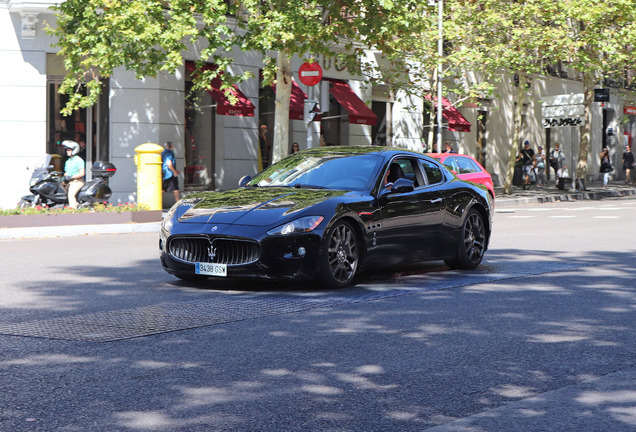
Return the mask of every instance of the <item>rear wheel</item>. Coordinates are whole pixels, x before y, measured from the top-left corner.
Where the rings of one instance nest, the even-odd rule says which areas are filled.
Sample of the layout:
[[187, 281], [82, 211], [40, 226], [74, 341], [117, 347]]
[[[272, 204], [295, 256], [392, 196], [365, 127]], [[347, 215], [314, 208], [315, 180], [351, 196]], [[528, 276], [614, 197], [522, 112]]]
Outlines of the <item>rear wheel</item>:
[[486, 249], [486, 228], [483, 217], [477, 210], [471, 208], [462, 226], [460, 241], [455, 257], [445, 261], [448, 266], [452, 268], [467, 269], [474, 269], [481, 263]]
[[321, 271], [323, 282], [330, 288], [341, 288], [349, 285], [352, 283], [357, 271], [360, 257], [360, 243], [357, 235], [351, 224], [345, 221], [340, 221], [331, 227], [326, 237], [326, 243], [322, 254]]

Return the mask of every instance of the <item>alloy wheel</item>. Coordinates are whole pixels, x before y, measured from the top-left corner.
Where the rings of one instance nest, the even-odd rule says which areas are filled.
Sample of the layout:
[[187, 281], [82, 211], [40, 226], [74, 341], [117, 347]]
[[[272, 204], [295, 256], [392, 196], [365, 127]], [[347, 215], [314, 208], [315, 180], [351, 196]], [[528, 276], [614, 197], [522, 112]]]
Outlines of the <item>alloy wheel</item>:
[[465, 225], [464, 236], [464, 246], [467, 259], [472, 262], [480, 262], [485, 251], [486, 230], [481, 216], [476, 212], [472, 212], [468, 217]]
[[357, 269], [359, 257], [359, 253], [356, 235], [352, 228], [347, 223], [342, 223], [334, 228], [329, 238], [328, 249], [328, 264], [330, 273], [335, 282], [341, 285], [348, 284], [353, 278]]

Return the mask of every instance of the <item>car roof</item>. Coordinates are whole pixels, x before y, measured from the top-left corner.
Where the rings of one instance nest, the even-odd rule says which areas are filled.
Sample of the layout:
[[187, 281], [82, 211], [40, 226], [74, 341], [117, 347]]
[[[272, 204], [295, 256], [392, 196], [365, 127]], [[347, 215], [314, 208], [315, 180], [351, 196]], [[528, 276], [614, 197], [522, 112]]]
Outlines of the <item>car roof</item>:
[[374, 154], [389, 158], [395, 155], [402, 154], [407, 154], [415, 156], [426, 156], [426, 154], [403, 148], [379, 146], [324, 146], [306, 150], [301, 153], [306, 154], [313, 154], [317, 156], [322, 156], [337, 155], [350, 156], [366, 154]]
[[425, 153], [425, 155], [435, 158], [442, 158], [459, 156], [460, 157], [464, 157], [472, 159], [476, 159], [473, 156], [465, 154], [455, 153]]

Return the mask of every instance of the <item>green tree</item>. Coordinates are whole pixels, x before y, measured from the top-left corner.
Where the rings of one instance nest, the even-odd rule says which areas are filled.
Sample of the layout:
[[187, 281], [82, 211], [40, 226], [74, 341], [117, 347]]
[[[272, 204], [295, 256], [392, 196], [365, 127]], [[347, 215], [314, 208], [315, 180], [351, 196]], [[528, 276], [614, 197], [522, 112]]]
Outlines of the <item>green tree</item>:
[[568, 67], [578, 72], [583, 82], [585, 111], [585, 124], [581, 127], [579, 156], [576, 177], [583, 180], [587, 173], [587, 163], [590, 146], [592, 115], [593, 93], [595, 86], [603, 84], [604, 78], [623, 78], [628, 71], [633, 71], [636, 67], [632, 50], [636, 43], [636, 3], [632, 0], [616, 0], [609, 2], [595, 2], [588, 0], [572, 0], [560, 2], [567, 19], [562, 23], [567, 29], [567, 39], [563, 40], [561, 58]]
[[[266, 84], [276, 79], [277, 87], [274, 151], [275, 160], [281, 158], [287, 151], [288, 102], [291, 91], [291, 75], [290, 58], [295, 55], [309, 61], [320, 55], [335, 57], [354, 71], [368, 48], [383, 52], [392, 50], [390, 41], [400, 34], [411, 31], [420, 18], [421, 1], [415, 0], [341, 0], [336, 2], [328, 0], [245, 0], [235, 1], [213, 0], [147, 0], [140, 2], [117, 0], [67, 0], [59, 5], [57, 26], [52, 30], [68, 71], [60, 91], [71, 95], [64, 113], [93, 104], [101, 90], [101, 79], [110, 76], [115, 68], [122, 67], [134, 71], [138, 78], [153, 77], [160, 71], [173, 72], [183, 64], [182, 56], [191, 46], [200, 56], [199, 68], [204, 61], [212, 61], [219, 66], [216, 71], [200, 71], [193, 75], [193, 91], [209, 87], [210, 78], [226, 70], [232, 63], [231, 51], [236, 48], [246, 52], [257, 52], [266, 57], [264, 75]], [[237, 76], [221, 74], [226, 89], [234, 83], [249, 78], [248, 74]], [[79, 91], [81, 84], [90, 89], [84, 97]]]
[[496, 80], [504, 76], [516, 76], [515, 82], [516, 86], [515, 107], [512, 111], [512, 129], [507, 166], [504, 183], [504, 193], [510, 193], [522, 127], [522, 111], [527, 95], [527, 80], [534, 74], [541, 74], [546, 64], [555, 63], [559, 58], [566, 29], [562, 24], [565, 20], [560, 3], [546, 0], [527, 0], [523, 1], [511, 0], [460, 0], [454, 3], [454, 16], [457, 24], [464, 28], [461, 45], [467, 50], [469, 67], [479, 72], [484, 80]]

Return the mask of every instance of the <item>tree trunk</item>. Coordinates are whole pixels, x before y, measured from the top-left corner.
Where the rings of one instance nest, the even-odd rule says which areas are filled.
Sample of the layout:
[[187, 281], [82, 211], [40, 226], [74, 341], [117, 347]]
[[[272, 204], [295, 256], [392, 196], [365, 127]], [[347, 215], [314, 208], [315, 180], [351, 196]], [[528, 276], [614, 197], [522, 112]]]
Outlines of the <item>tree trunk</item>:
[[594, 81], [592, 76], [588, 73], [586, 73], [583, 78], [584, 88], [585, 124], [581, 128], [580, 139], [579, 160], [577, 165], [576, 178], [579, 179], [585, 179], [587, 171], [587, 162], [590, 144], [592, 117], [592, 113], [591, 109], [594, 98]]
[[291, 59], [287, 52], [282, 51], [278, 53], [277, 64], [276, 87], [274, 124], [274, 131], [272, 157], [272, 162], [275, 163], [289, 154], [289, 107], [292, 85]]
[[515, 164], [520, 140], [523, 104], [524, 105], [525, 100], [527, 77], [524, 73], [519, 73], [519, 79], [517, 97], [516, 96], [517, 101], [514, 113], [514, 131], [512, 140], [510, 144], [510, 153], [506, 173], [504, 188], [504, 194], [510, 194], [510, 192], [514, 175]]

